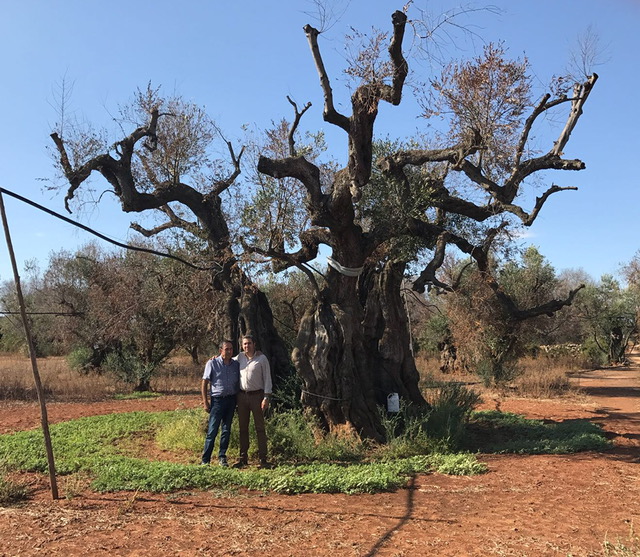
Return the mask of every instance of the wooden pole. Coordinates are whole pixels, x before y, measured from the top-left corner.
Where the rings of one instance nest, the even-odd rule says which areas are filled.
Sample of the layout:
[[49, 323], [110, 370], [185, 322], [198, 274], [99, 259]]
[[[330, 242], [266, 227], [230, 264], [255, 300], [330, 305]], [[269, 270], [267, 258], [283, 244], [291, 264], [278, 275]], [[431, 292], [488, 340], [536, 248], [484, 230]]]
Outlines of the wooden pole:
[[29, 351], [38, 399], [40, 404], [41, 418], [41, 422], [44, 436], [47, 455], [52, 497], [54, 500], [58, 499], [58, 492], [53, 451], [49, 429], [46, 404], [41, 381], [38, 369], [35, 348], [29, 325], [23, 296], [21, 288], [19, 275], [12, 243], [3, 199], [1, 190], [0, 193], [0, 208], [7, 245], [13, 270], [16, 289], [25, 334], [28, 344]]

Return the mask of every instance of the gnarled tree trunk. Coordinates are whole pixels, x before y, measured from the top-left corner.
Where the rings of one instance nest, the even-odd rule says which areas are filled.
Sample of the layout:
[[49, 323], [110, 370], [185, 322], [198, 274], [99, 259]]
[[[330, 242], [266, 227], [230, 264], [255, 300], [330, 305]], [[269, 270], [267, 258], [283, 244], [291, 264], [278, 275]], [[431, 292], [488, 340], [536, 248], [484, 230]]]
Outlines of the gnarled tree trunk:
[[327, 278], [331, 285], [326, 300], [318, 300], [302, 319], [296, 348], [293, 353], [294, 364], [304, 382], [303, 399], [305, 406], [312, 408], [328, 430], [345, 426], [368, 438], [383, 440], [383, 431], [380, 421], [380, 406], [385, 406], [389, 393], [396, 392], [411, 403], [426, 404], [418, 388], [419, 378], [411, 352], [407, 320], [400, 293], [404, 263], [387, 263], [381, 271], [369, 270], [359, 279], [340, 275], [337, 271], [331, 270]]

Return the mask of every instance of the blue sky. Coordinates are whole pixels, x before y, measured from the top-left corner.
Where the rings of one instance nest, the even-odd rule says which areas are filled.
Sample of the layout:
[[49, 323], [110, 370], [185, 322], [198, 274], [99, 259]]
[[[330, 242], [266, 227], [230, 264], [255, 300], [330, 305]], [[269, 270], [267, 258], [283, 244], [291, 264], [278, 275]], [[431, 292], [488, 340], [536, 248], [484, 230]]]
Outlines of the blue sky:
[[[230, 139], [240, 138], [242, 125], [267, 126], [270, 121], [291, 116], [286, 94], [301, 104], [311, 101], [314, 105], [305, 118], [307, 127], [325, 129], [338, 157], [345, 157], [345, 137], [321, 122], [322, 96], [302, 27], [318, 23], [307, 14], [315, 8], [306, 0], [250, 0], [239, 3], [204, 1], [133, 0], [104, 3], [86, 0], [35, 1], [4, 2], [0, 30], [2, 132], [0, 136], [0, 185], [63, 213], [63, 195], [44, 190], [45, 180], [55, 176], [47, 149], [52, 125], [56, 120], [55, 89], [64, 77], [74, 88], [69, 108], [75, 117], [107, 125], [120, 104], [130, 100], [135, 90], [151, 82], [205, 106]], [[564, 155], [584, 160], [588, 169], [578, 173], [557, 173], [547, 179], [559, 185], [580, 187], [578, 192], [565, 192], [552, 196], [524, 241], [536, 245], [558, 271], [581, 267], [595, 279], [606, 273], [618, 273], [620, 264], [628, 262], [640, 247], [636, 161], [639, 146], [640, 106], [636, 99], [640, 84], [638, 73], [640, 0], [501, 0], [490, 3], [504, 11], [499, 15], [483, 12], [465, 21], [486, 41], [503, 40], [514, 58], [527, 54], [539, 84], [547, 83], [551, 75], [562, 73], [579, 36], [591, 25], [600, 38], [602, 64], [595, 68], [600, 77]], [[72, 250], [93, 237], [4, 195], [16, 255], [22, 273], [25, 260], [36, 259], [44, 269], [49, 253], [64, 247]], [[365, 31], [373, 27], [390, 30], [390, 16], [403, 2], [354, 0], [331, 4], [347, 6], [340, 20], [321, 37], [321, 47], [338, 101], [345, 104], [349, 99], [340, 72], [344, 65], [342, 39], [349, 26]], [[106, 234], [124, 242], [131, 237], [128, 218], [108, 199], [90, 212], [72, 216]], [[409, 103], [400, 110], [384, 107], [376, 128], [381, 135], [410, 134], [425, 127]], [[0, 281], [13, 278], [4, 239], [0, 248]], [[438, 13], [460, 4], [441, 0], [428, 2], [429, 10]], [[451, 53], [458, 58], [482, 49], [479, 40]]]

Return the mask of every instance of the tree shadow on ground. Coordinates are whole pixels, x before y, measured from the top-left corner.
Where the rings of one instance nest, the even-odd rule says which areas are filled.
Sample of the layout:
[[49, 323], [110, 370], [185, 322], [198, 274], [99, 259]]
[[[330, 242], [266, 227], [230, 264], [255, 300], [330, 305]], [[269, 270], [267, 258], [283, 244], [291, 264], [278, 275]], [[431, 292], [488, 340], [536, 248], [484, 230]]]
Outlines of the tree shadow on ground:
[[581, 386], [580, 390], [585, 394], [592, 397], [605, 398], [631, 398], [640, 397], [640, 388], [632, 387], [601, 386], [596, 387], [588, 386]]

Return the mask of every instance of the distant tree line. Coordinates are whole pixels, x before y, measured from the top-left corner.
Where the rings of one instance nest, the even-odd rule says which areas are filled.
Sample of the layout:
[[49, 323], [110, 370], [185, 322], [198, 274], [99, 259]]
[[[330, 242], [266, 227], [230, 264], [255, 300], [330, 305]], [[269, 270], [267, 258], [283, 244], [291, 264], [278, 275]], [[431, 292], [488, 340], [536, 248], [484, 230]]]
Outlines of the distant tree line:
[[[44, 272], [33, 268], [24, 284], [38, 356], [65, 355], [80, 373], [111, 372], [140, 390], [148, 390], [154, 373], [170, 354], [183, 351], [197, 364], [215, 352], [215, 343], [223, 334], [218, 316], [225, 310], [222, 297], [208, 284], [207, 274], [171, 260], [139, 252], [105, 251], [90, 243], [74, 253], [63, 250], [52, 255]], [[572, 305], [554, 313], [522, 321], [517, 327], [506, 319], [484, 281], [464, 261], [450, 260], [443, 266], [446, 273], [459, 276], [460, 285], [455, 292], [419, 294], [405, 288], [403, 302], [409, 318], [415, 354], [439, 357], [441, 371], [453, 373], [460, 370], [476, 372], [489, 383], [512, 379], [518, 357], [538, 354], [541, 345], [579, 345], [581, 353], [595, 365], [625, 362], [626, 347], [636, 340], [638, 312], [640, 305], [640, 253], [621, 270], [626, 286], [608, 274], [596, 281], [580, 270], [566, 271], [559, 275], [534, 246], [519, 255], [493, 264], [506, 291], [523, 306], [534, 305], [585, 283]], [[300, 321], [311, 303], [313, 292], [302, 273], [290, 273], [281, 281], [271, 277], [261, 285], [268, 298], [279, 334], [292, 349]], [[26, 352], [26, 344], [14, 313], [18, 310], [12, 282], [1, 285], [0, 310], [7, 313], [0, 319], [0, 352]]]

